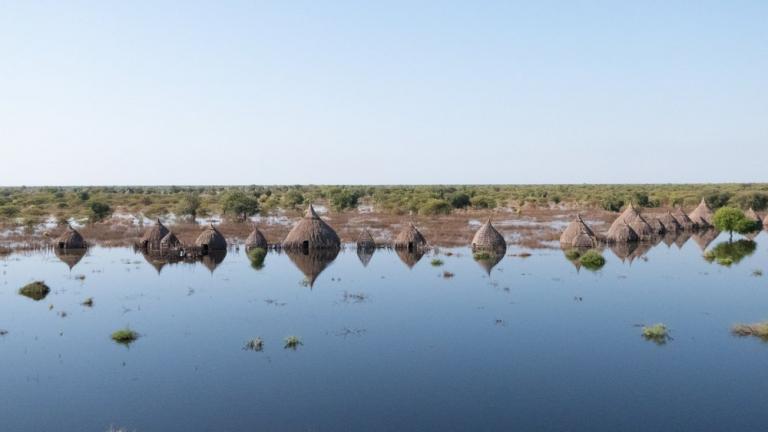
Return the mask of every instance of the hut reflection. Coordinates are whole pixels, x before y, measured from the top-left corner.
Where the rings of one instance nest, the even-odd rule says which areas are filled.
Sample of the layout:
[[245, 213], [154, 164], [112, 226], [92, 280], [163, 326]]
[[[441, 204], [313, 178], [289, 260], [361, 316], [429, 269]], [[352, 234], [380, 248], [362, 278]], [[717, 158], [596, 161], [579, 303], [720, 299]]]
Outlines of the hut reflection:
[[210, 249], [208, 253], [201, 258], [202, 263], [212, 274], [218, 266], [223, 262], [227, 254], [227, 249], [220, 250]]
[[303, 250], [286, 249], [285, 252], [297, 268], [304, 274], [307, 285], [311, 288], [318, 277], [335, 259], [339, 255], [340, 248], [327, 248], [325, 249], [317, 249]]
[[86, 253], [87, 249], [70, 249], [54, 248], [54, 252], [57, 257], [68, 266], [70, 270], [82, 260]]
[[411, 251], [407, 249], [403, 248], [396, 249], [396, 253], [400, 259], [405, 265], [412, 269], [421, 259], [424, 256], [425, 252], [422, 248], [417, 248]]
[[703, 252], [707, 247], [719, 236], [720, 232], [714, 229], [704, 229], [693, 234], [692, 238]]
[[474, 260], [484, 269], [486, 273], [490, 276], [491, 272], [496, 265], [504, 258], [506, 252], [506, 248], [497, 250], [478, 252], [473, 255]]
[[367, 267], [372, 258], [376, 248], [365, 248], [357, 247], [357, 255], [360, 261], [364, 267]]

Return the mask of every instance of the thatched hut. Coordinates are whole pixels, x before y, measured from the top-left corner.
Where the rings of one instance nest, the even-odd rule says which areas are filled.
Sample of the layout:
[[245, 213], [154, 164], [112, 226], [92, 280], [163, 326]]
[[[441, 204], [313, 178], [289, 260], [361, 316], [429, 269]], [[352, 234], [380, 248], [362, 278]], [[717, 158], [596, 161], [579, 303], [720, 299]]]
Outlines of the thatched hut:
[[666, 228], [659, 218], [655, 217], [650, 217], [645, 219], [652, 229], [654, 234], [658, 236], [662, 236], [666, 232]]
[[205, 255], [211, 251], [215, 251], [226, 250], [227, 246], [227, 242], [224, 236], [211, 224], [209, 224], [198, 237], [195, 242], [196, 246], [201, 248], [201, 253]]
[[245, 241], [245, 246], [247, 250], [258, 248], [265, 249], [265, 251], [268, 247], [268, 243], [265, 237], [262, 233], [258, 228], [254, 226], [253, 230], [248, 236]]
[[180, 241], [174, 233], [169, 231], [167, 235], [162, 238], [160, 242], [160, 251], [172, 251], [180, 249], [182, 247], [182, 243]]
[[493, 226], [489, 218], [477, 231], [472, 239], [471, 246], [473, 250], [496, 251], [506, 250], [506, 242], [504, 238]]
[[412, 223], [410, 223], [395, 237], [394, 246], [397, 249], [402, 249], [411, 252], [426, 249], [428, 245], [424, 237]]
[[326, 248], [312, 249], [304, 251], [294, 248], [285, 250], [289, 258], [304, 275], [307, 284], [311, 289], [318, 277], [335, 259], [339, 253], [340, 248]]
[[168, 228], [163, 225], [159, 218], [154, 225], [146, 230], [140, 240], [139, 244], [141, 248], [149, 250], [155, 250], [160, 249], [160, 242], [169, 232]]
[[81, 234], [76, 230], [68, 223], [66, 227], [62, 234], [54, 240], [54, 247], [58, 249], [83, 249], [87, 247], [87, 244]]
[[645, 241], [651, 240], [656, 234], [655, 230], [652, 227], [641, 215], [640, 217], [628, 224], [635, 232], [640, 240]]
[[703, 198], [700, 203], [688, 216], [693, 222], [700, 227], [707, 227], [712, 226], [712, 220], [713, 214], [712, 210]]
[[[618, 241], [628, 241], [647, 240], [652, 238], [654, 234], [654, 230], [642, 216], [631, 202], [625, 210], [613, 223], [609, 229], [608, 233], [609, 241], [615, 242]], [[627, 238], [636, 238], [633, 240], [618, 240], [623, 237], [615, 235], [623, 231]], [[629, 226], [634, 233], [634, 236], [627, 232], [623, 225]], [[610, 235], [613, 231], [614, 235]]]
[[304, 250], [323, 249], [338, 249], [341, 245], [340, 239], [336, 232], [325, 222], [316, 213], [312, 205], [309, 205], [304, 216], [292, 229], [288, 234], [283, 242], [282, 247], [285, 249]]
[[360, 234], [357, 240], [356, 245], [358, 250], [371, 250], [376, 248], [376, 244], [374, 239], [368, 229], [364, 229]]
[[683, 231], [689, 231], [693, 230], [697, 227], [696, 223], [692, 221], [688, 215], [683, 211], [681, 207], [676, 207], [676, 209], [671, 213], [680, 226]]
[[656, 220], [661, 224], [663, 228], [665, 233], [671, 233], [675, 234], [682, 230], [681, 226], [677, 220], [672, 214], [672, 213], [668, 211]]
[[760, 228], [762, 224], [762, 220], [752, 207], [750, 207], [745, 213], [745, 217], [756, 224], [756, 227]]
[[639, 240], [639, 237], [632, 227], [620, 218], [612, 224], [606, 235], [606, 241], [610, 243], [619, 243], [634, 242]]
[[764, 229], [768, 229], [768, 214], [766, 214], [766, 215], [762, 222], [762, 225]]
[[561, 247], [572, 248], [572, 247], [581, 248], [588, 248], [595, 247], [598, 243], [597, 238], [592, 230], [583, 220], [579, 214], [577, 214], [575, 219], [571, 222], [562, 234], [560, 238]]

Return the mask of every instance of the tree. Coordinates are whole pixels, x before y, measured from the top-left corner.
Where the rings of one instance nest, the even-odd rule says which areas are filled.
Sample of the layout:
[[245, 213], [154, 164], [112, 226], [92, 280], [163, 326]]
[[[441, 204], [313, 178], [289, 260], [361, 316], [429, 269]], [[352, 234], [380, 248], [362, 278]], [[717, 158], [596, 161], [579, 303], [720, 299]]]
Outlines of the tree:
[[194, 221], [201, 206], [201, 200], [198, 192], [193, 191], [189, 191], [184, 194], [181, 199], [178, 210], [179, 214], [184, 216], [188, 216]]
[[732, 235], [734, 231], [741, 233], [746, 233], [755, 230], [755, 226], [754, 222], [746, 218], [742, 210], [732, 207], [720, 207], [715, 213], [712, 219], [714, 227], [721, 231], [729, 231], [729, 241], [732, 241]]
[[450, 202], [452, 207], [458, 209], [463, 209], [469, 206], [471, 201], [471, 197], [467, 193], [461, 192], [455, 192], [447, 196]]
[[223, 200], [222, 207], [225, 214], [229, 213], [237, 216], [243, 222], [246, 218], [259, 212], [259, 203], [257, 198], [240, 191], [233, 191], [226, 194]]
[[98, 201], [92, 201], [89, 205], [91, 216], [91, 221], [100, 221], [104, 219], [112, 213], [112, 209], [108, 204]]

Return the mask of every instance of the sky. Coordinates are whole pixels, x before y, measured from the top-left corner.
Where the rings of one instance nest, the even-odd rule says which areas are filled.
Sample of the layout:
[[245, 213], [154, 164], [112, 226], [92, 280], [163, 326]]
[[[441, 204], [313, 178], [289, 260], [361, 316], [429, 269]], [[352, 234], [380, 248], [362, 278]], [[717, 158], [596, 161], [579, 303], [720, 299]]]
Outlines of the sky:
[[443, 184], [768, 182], [768, 3], [764, 1], [383, 1], [217, 1], [0, 1], [0, 185], [309, 184]]

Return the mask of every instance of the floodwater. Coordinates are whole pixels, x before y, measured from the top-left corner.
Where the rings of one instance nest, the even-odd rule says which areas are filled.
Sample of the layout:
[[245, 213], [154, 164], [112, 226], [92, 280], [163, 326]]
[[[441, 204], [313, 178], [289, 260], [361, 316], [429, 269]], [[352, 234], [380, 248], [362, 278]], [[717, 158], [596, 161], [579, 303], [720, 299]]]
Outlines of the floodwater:
[[[442, 267], [431, 266], [434, 251], [419, 260], [384, 249], [362, 258], [351, 247], [334, 256], [306, 257], [269, 253], [262, 268], [254, 269], [242, 249], [203, 263], [161, 264], [125, 248], [91, 248], [85, 257], [59, 257], [49, 252], [11, 255], [0, 260], [0, 328], [8, 332], [0, 338], [0, 431], [104, 431], [117, 426], [129, 431], [305, 431], [501, 430], [530, 431], [759, 431], [768, 425], [768, 345], [758, 339], [733, 337], [729, 327], [738, 322], [752, 323], [768, 318], [768, 278], [752, 272], [768, 270], [767, 233], [757, 236], [755, 250], [728, 266], [705, 260], [695, 238], [633, 251], [604, 249], [607, 262], [600, 271], [579, 270], [558, 250], [533, 250], [529, 258], [510, 256], [522, 251], [513, 248], [489, 273], [465, 248], [439, 250]], [[643, 339], [640, 324], [666, 323], [673, 337], [664, 345]], [[34, 280], [44, 280], [52, 291], [39, 301], [18, 294], [20, 287]], [[110, 333], [127, 326], [141, 334], [130, 346], [112, 342]], [[263, 351], [243, 349], [248, 340], [262, 338]], [[303, 343], [295, 349], [283, 348], [287, 336], [297, 336]], [[708, 249], [728, 240], [723, 234], [709, 244]], [[93, 307], [80, 305], [88, 297], [93, 297]]]

